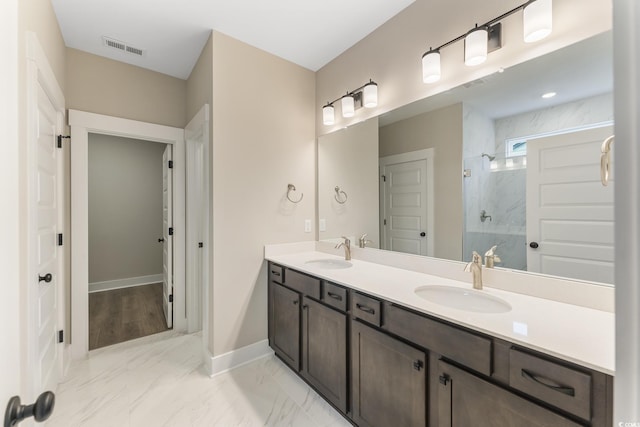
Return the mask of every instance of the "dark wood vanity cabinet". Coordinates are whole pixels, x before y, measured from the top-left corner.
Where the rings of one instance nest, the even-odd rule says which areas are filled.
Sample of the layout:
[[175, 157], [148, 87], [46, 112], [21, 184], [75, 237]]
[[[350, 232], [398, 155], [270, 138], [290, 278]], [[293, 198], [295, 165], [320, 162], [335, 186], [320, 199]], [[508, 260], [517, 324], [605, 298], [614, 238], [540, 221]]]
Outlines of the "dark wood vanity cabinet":
[[269, 291], [269, 342], [275, 353], [286, 363], [297, 372], [300, 368], [300, 302], [301, 298], [300, 294], [282, 285], [275, 282], [270, 282]]
[[539, 426], [608, 426], [612, 424], [613, 381], [612, 377], [384, 300], [286, 268], [269, 263], [269, 342], [277, 355], [356, 425], [361, 427], [414, 426], [534, 427]]
[[437, 367], [438, 387], [437, 396], [438, 426], [443, 427], [508, 427], [577, 426], [581, 425], [513, 393], [497, 385], [491, 383], [473, 374], [440, 360]]
[[351, 325], [352, 412], [353, 421], [360, 427], [426, 426], [427, 402], [426, 396], [427, 373], [426, 352], [408, 345], [356, 320], [352, 320]]
[[302, 310], [302, 376], [310, 383], [327, 399], [345, 414], [348, 400], [347, 391], [347, 315], [304, 296]]

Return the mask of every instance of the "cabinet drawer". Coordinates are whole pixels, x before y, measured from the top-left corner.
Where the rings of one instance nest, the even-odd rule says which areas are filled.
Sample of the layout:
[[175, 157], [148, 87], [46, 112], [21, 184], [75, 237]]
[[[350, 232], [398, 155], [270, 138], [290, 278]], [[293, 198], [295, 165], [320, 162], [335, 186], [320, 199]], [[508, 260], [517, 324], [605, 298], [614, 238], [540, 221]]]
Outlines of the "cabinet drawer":
[[354, 292], [351, 298], [351, 314], [355, 317], [365, 321], [376, 326], [380, 326], [381, 322], [381, 303], [379, 300]]
[[344, 312], [347, 311], [347, 296], [348, 294], [347, 289], [329, 282], [324, 282], [322, 292], [322, 299], [324, 303]]
[[269, 281], [274, 281], [278, 283], [283, 284], [284, 282], [284, 268], [280, 266], [275, 264], [269, 263], [268, 268], [269, 270], [268, 275]]
[[297, 291], [316, 299], [320, 299], [320, 279], [305, 275], [294, 270], [286, 269], [286, 280], [283, 282], [286, 286]]
[[490, 376], [492, 372], [492, 342], [490, 338], [478, 335], [411, 312], [389, 303], [385, 303], [385, 320], [383, 329], [417, 344], [425, 348], [464, 365], [480, 373]]
[[510, 369], [509, 382], [510, 386], [586, 420], [591, 420], [591, 398], [592, 382], [591, 375], [565, 366], [549, 360], [512, 348], [510, 352]]

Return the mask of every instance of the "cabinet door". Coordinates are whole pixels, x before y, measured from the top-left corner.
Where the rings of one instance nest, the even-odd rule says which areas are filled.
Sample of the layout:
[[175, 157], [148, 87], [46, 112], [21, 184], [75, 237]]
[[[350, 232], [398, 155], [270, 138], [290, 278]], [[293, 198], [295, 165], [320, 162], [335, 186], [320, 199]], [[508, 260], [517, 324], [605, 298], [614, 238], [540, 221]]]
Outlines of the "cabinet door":
[[269, 319], [270, 345], [278, 356], [295, 370], [299, 371], [300, 364], [300, 294], [274, 282], [270, 282], [269, 297]]
[[347, 322], [346, 315], [314, 301], [304, 296], [302, 313], [303, 322], [302, 374], [321, 394], [338, 408], [346, 414], [347, 408]]
[[352, 393], [353, 419], [360, 427], [419, 426], [426, 426], [426, 354], [421, 351], [357, 321], [351, 320], [352, 378]]
[[454, 367], [443, 361], [439, 361], [438, 370], [440, 382], [438, 392], [438, 412], [439, 426], [469, 427], [507, 427], [576, 426], [580, 425], [551, 411], [467, 372]]

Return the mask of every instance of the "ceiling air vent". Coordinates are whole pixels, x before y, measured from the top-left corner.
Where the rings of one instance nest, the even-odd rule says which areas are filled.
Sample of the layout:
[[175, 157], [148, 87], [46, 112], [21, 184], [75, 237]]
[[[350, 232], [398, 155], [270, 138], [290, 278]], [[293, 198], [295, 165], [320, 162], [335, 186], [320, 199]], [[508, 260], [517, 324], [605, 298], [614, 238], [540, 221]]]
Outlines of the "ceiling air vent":
[[105, 46], [135, 55], [140, 56], [144, 56], [144, 50], [132, 46], [124, 42], [120, 41], [104, 36], [103, 37], [103, 42]]

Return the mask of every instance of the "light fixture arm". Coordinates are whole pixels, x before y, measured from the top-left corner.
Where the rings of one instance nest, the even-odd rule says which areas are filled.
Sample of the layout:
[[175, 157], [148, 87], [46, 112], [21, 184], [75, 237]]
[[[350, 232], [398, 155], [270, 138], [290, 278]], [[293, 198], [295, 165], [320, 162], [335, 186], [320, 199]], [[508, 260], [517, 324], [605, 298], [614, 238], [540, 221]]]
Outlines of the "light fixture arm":
[[370, 84], [377, 84], [371, 78], [368, 82], [361, 86], [357, 88], [350, 91], [347, 91], [346, 94], [340, 96], [332, 101], [326, 103], [325, 106], [330, 106], [339, 101], [345, 96], [352, 96], [355, 98], [364, 90], [365, 86], [369, 85]]
[[[531, 3], [537, 0], [530, 0], [508, 11], [497, 17], [492, 19], [481, 25], [476, 24], [476, 28], [480, 28], [484, 27], [488, 28], [500, 21], [513, 14], [523, 9]], [[457, 42], [464, 39], [467, 36], [468, 32], [465, 33], [451, 40], [450, 40], [434, 49], [430, 48], [430, 51], [439, 51], [439, 50]]]

